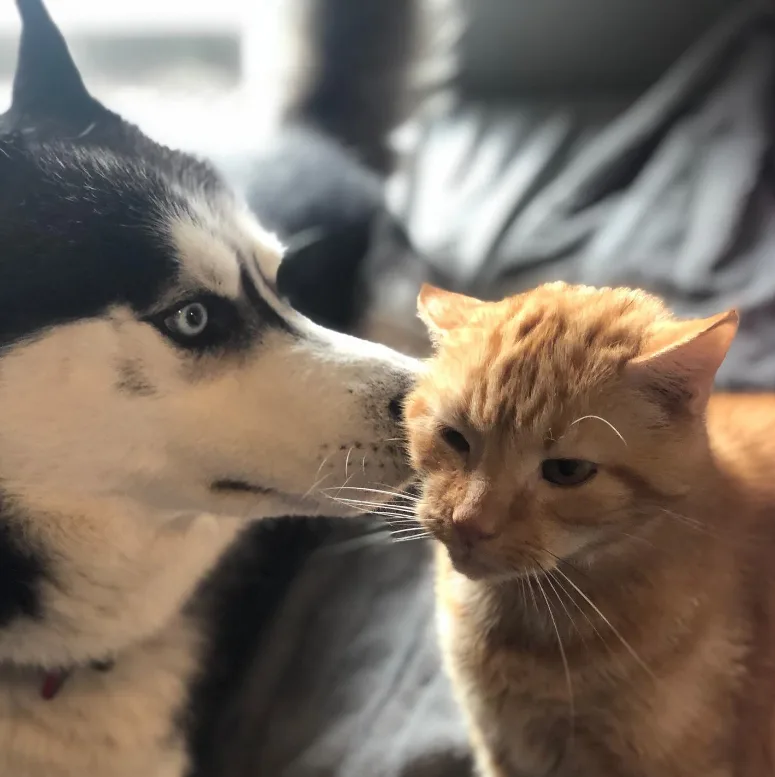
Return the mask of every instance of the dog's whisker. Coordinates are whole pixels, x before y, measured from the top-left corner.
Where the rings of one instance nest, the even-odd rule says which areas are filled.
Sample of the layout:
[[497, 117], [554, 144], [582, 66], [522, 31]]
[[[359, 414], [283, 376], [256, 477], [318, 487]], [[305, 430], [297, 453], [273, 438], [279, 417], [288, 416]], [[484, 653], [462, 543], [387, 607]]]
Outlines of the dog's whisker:
[[347, 487], [347, 482], [348, 484], [351, 478], [352, 477], [346, 477], [346, 479], [342, 485], [339, 488], [337, 492], [337, 499], [341, 491]]
[[330, 452], [322, 459], [312, 480], [312, 484], [307, 491], [303, 494], [302, 499], [305, 499], [311, 495], [332, 473], [326, 475], [319, 479], [319, 476], [321, 471], [332, 455]]
[[331, 457], [332, 453], [329, 453], [322, 459], [318, 468], [313, 478], [313, 484], [317, 480], [320, 475], [320, 472]]
[[349, 481], [348, 474], [348, 469], [350, 457], [353, 449], [352, 445], [348, 450], [345, 461], [345, 475], [346, 481]]
[[303, 496], [302, 499], [305, 499], [317, 491], [320, 486], [329, 478], [334, 474], [332, 473], [327, 473], [321, 478], [313, 483], [307, 491]]

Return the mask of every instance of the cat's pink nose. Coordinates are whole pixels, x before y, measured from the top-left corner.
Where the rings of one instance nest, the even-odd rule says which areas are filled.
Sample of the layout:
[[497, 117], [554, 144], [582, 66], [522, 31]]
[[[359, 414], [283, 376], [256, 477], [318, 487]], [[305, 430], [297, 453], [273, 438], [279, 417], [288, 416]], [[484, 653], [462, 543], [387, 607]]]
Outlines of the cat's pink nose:
[[473, 520], [467, 520], [454, 522], [454, 527], [460, 539], [467, 545], [472, 545], [490, 539], [494, 538], [496, 533]]

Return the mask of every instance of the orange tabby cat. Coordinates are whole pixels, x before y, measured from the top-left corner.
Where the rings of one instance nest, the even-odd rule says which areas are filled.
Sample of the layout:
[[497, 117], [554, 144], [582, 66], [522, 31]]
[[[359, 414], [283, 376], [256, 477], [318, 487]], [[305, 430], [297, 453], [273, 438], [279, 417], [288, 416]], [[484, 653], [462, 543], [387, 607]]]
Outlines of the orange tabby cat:
[[734, 311], [703, 320], [676, 321], [657, 299], [639, 291], [551, 285], [499, 302], [487, 303], [425, 286], [418, 307], [436, 345], [436, 354], [405, 408], [412, 456], [423, 487], [417, 517], [438, 540], [438, 615], [445, 660], [469, 723], [480, 772], [488, 777], [765, 777], [774, 774], [775, 716], [775, 396], [710, 395], [715, 375], [737, 330]]

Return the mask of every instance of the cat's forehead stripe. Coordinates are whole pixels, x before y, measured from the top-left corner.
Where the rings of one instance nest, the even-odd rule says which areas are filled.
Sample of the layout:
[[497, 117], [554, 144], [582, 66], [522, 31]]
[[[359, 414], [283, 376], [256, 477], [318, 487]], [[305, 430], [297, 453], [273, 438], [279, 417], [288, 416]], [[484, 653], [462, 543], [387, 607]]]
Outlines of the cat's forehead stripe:
[[632, 468], [624, 465], [608, 465], [607, 470], [612, 476], [616, 478], [626, 487], [630, 490], [635, 500], [642, 504], [649, 503], [660, 503], [669, 502], [676, 497], [657, 488]]
[[[552, 285], [493, 305], [491, 320], [480, 331], [481, 347], [475, 350], [460, 342], [460, 358], [469, 365], [468, 412], [474, 425], [485, 428], [501, 425], [542, 432], [562, 415], [568, 405], [619, 371], [622, 364], [636, 355], [642, 347], [645, 320], [651, 320], [662, 312], [661, 302], [644, 299], [644, 309], [634, 304], [639, 293], [627, 290], [603, 291]], [[464, 348], [475, 357], [466, 359]]]

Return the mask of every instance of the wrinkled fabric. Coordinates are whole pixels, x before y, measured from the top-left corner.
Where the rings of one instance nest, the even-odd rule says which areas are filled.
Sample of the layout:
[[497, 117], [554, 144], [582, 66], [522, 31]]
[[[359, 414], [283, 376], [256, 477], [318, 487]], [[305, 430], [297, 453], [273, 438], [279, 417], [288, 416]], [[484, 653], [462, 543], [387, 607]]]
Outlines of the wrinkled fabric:
[[555, 279], [598, 285], [633, 285], [657, 292], [681, 315], [706, 315], [736, 306], [742, 314], [741, 332], [719, 374], [719, 384], [727, 388], [775, 388], [775, 203], [772, 158], [775, 34], [771, 13], [743, 5], [721, 21], [644, 95], [535, 100], [502, 108], [466, 104], [431, 127], [416, 162], [411, 207], [405, 211], [416, 243], [445, 276], [447, 285], [492, 299]]

